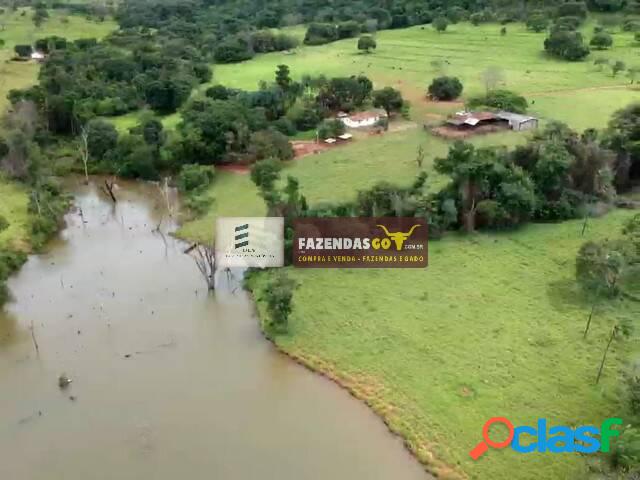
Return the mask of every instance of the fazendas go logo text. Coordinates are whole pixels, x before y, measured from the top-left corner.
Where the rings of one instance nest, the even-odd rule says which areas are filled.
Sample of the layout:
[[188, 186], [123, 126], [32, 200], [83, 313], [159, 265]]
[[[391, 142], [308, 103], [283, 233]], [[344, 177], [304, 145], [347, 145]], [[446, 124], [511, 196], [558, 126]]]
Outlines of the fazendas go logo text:
[[[553, 453], [594, 453], [598, 451], [609, 452], [611, 437], [618, 436], [620, 432], [612, 427], [615, 425], [622, 425], [623, 421], [619, 418], [609, 418], [603, 421], [600, 428], [593, 426], [580, 426], [574, 429], [567, 426], [554, 426], [548, 427], [547, 419], [543, 418], [538, 419], [535, 427], [526, 425], [515, 427], [506, 417], [493, 417], [484, 424], [482, 431], [483, 440], [474, 447], [469, 453], [472, 459], [476, 460], [486, 453], [489, 447], [497, 449], [509, 446], [518, 453], [546, 452]], [[492, 441], [489, 436], [489, 428], [495, 424], [503, 424], [509, 431], [506, 440], [500, 442]]]

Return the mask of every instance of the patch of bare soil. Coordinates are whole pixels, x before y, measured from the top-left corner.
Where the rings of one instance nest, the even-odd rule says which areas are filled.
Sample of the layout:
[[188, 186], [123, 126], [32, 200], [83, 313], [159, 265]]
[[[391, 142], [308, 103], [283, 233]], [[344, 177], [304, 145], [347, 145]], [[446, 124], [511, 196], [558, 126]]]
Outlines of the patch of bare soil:
[[333, 147], [329, 144], [321, 143], [317, 143], [314, 141], [292, 141], [292, 145], [294, 152], [294, 158], [298, 158], [313, 154], [316, 154], [329, 149]]

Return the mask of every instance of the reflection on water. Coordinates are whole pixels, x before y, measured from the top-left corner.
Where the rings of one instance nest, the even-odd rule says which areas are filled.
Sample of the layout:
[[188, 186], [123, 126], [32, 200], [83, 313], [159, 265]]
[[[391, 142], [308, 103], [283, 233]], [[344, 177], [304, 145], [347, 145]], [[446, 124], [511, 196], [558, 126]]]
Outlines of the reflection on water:
[[[366, 408], [329, 382], [284, 359], [260, 336], [250, 300], [238, 286], [239, 274], [232, 279], [219, 277], [216, 295], [208, 295], [193, 261], [183, 251], [185, 244], [154, 231], [163, 216], [163, 202], [157, 188], [130, 184], [118, 190], [119, 203], [115, 206], [93, 186], [76, 186], [77, 209], [67, 215], [67, 227], [47, 253], [31, 258], [10, 284], [15, 300], [0, 319], [0, 480], [191, 479], [425, 479], [422, 469]], [[66, 391], [58, 389], [57, 378], [63, 371], [74, 381]], [[174, 227], [166, 217], [161, 224], [165, 232]], [[40, 351], [34, 349], [31, 326]]]

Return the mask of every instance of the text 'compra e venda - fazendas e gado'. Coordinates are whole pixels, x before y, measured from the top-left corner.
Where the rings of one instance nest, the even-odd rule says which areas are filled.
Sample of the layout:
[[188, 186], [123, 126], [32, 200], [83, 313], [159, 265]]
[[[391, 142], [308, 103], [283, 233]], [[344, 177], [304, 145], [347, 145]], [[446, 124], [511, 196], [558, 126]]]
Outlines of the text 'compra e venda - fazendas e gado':
[[301, 263], [340, 263], [363, 262], [393, 262], [398, 263], [409, 262], [411, 263], [424, 261], [424, 257], [420, 255], [419, 256], [413, 255], [299, 255], [296, 260]]

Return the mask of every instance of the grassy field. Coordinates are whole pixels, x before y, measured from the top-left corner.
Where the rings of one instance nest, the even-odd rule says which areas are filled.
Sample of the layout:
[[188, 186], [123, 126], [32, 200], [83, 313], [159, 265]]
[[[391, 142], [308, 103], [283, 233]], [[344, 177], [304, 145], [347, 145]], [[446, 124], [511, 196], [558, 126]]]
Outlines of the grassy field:
[[[617, 211], [592, 222], [585, 238], [580, 236], [581, 222], [576, 221], [555, 225], [531, 225], [516, 232], [466, 237], [454, 235], [430, 244], [430, 267], [418, 270], [370, 270], [292, 269], [287, 270], [300, 284], [294, 298], [294, 312], [290, 320], [290, 334], [276, 338], [277, 344], [290, 354], [338, 379], [385, 417], [392, 429], [404, 436], [418, 456], [444, 474], [454, 475], [443, 463], [473, 479], [548, 479], [583, 478], [584, 460], [580, 455], [522, 455], [510, 450], [491, 451], [476, 463], [468, 457], [468, 452], [481, 438], [481, 427], [490, 416], [505, 416], [516, 424], [533, 424], [540, 416], [557, 425], [597, 424], [609, 416], [623, 415], [616, 390], [618, 370], [631, 342], [615, 342], [600, 385], [593, 384], [608, 332], [616, 319], [638, 317], [638, 304], [602, 305], [586, 342], [581, 337], [590, 304], [578, 291], [574, 279], [575, 253], [586, 238], [603, 238], [618, 231], [629, 212]], [[260, 299], [268, 274], [262, 274], [256, 281], [256, 297]], [[260, 310], [264, 316], [264, 304], [259, 301]]]
[[[83, 17], [68, 15], [58, 10], [51, 10], [49, 19], [38, 28], [33, 23], [30, 18], [32, 14], [30, 9], [22, 9], [12, 12], [7, 8], [5, 13], [0, 16], [0, 20], [5, 28], [0, 33], [0, 38], [5, 41], [5, 45], [0, 51], [0, 112], [4, 112], [8, 104], [6, 96], [11, 89], [24, 88], [36, 83], [39, 66], [34, 62], [15, 62], [9, 61], [14, 55], [13, 47], [17, 44], [32, 44], [38, 39], [46, 36], [57, 35], [71, 40], [81, 38], [101, 38], [116, 28], [116, 24], [112, 21], [96, 22], [87, 20]], [[22, 12], [26, 13], [22, 17]]]
[[[335, 147], [319, 154], [307, 156], [287, 162], [281, 175], [283, 179], [290, 175], [299, 179], [301, 190], [312, 206], [325, 201], [341, 201], [353, 199], [359, 190], [364, 190], [383, 180], [402, 185], [411, 183], [420, 170], [415, 160], [418, 146], [422, 145], [425, 151], [425, 158], [422, 168], [429, 171], [435, 158], [447, 155], [449, 143], [426, 133], [423, 129], [412, 128], [403, 131], [367, 138], [361, 138], [348, 145]], [[205, 216], [186, 222], [178, 232], [179, 236], [201, 240], [211, 239], [215, 217], [219, 215], [236, 216], [246, 216], [263, 215], [265, 210], [263, 202], [249, 176], [226, 172], [218, 173], [209, 194], [216, 199], [212, 208]], [[511, 146], [526, 141], [527, 135], [510, 132], [474, 137], [469, 141], [478, 147], [498, 144]], [[429, 182], [434, 187], [441, 186], [446, 180], [432, 171]]]
[[[627, 87], [629, 80], [621, 73], [615, 79], [608, 70], [596, 71], [592, 61], [598, 57], [624, 61], [627, 65], [640, 67], [640, 59], [631, 33], [615, 32], [613, 49], [602, 52], [595, 52], [584, 62], [568, 62], [551, 59], [542, 52], [545, 33], [531, 33], [521, 24], [507, 25], [508, 35], [500, 36], [500, 25], [493, 24], [476, 27], [466, 23], [451, 25], [445, 33], [437, 33], [429, 26], [377, 32], [376, 37], [378, 46], [375, 53], [367, 55], [358, 53], [355, 38], [317, 47], [300, 47], [295, 54], [277, 53], [262, 55], [241, 64], [215, 66], [213, 82], [244, 89], [255, 89], [260, 80], [272, 81], [277, 64], [287, 64], [295, 77], [324, 74], [330, 76], [364, 74], [370, 77], [378, 87], [388, 85], [401, 89], [405, 97], [411, 100], [415, 121], [421, 121], [425, 112], [442, 112], [442, 107], [424, 100], [426, 89], [432, 78], [444, 74], [458, 76], [465, 86], [464, 96], [482, 93], [485, 88], [481, 72], [490, 67], [500, 67], [504, 76], [503, 86], [523, 94], [535, 103], [531, 109], [532, 113], [560, 119], [577, 128], [604, 126], [611, 113], [639, 96], [640, 92]], [[574, 90], [604, 86], [620, 86], [614, 95], [602, 94], [594, 95], [589, 89], [578, 92]], [[289, 31], [301, 37], [305, 31], [297, 26]], [[589, 39], [593, 24], [589, 23], [585, 28], [585, 37]], [[598, 115], [582, 115], [586, 108]], [[444, 112], [460, 107], [446, 105]], [[557, 92], [549, 98], [549, 92]], [[576, 108], [578, 102], [583, 108]]]
[[29, 218], [27, 210], [28, 198], [26, 191], [21, 187], [8, 181], [0, 176], [0, 216], [7, 220], [10, 225], [5, 229], [0, 231], [0, 249], [4, 247], [10, 247], [25, 251], [29, 249]]

